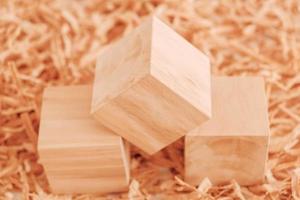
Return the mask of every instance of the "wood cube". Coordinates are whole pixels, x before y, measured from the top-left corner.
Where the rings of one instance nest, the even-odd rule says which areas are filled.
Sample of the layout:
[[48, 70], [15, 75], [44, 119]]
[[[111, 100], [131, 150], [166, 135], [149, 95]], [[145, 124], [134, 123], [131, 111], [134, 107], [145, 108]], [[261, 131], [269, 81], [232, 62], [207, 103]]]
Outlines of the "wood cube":
[[92, 86], [67, 86], [65, 87], [52, 87], [45, 89], [43, 98], [41, 118], [38, 143], [38, 148], [40, 160], [44, 167], [52, 192], [57, 193], [106, 193], [123, 191], [127, 189], [129, 178], [129, 155], [128, 148], [120, 136], [117, 135], [110, 130], [96, 122], [90, 115], [90, 105], [92, 93]]
[[104, 49], [97, 62], [93, 92], [92, 107], [91, 112], [95, 119], [149, 154], [153, 154], [183, 136], [189, 131], [195, 128], [211, 116], [211, 107], [210, 68], [209, 59], [202, 53], [156, 17], [147, 20], [139, 27], [131, 33], [120, 40]]
[[242, 185], [251, 185], [259, 182], [263, 180], [269, 140], [269, 133], [268, 110], [264, 87], [264, 82], [262, 78], [256, 77], [212, 77], [212, 118], [195, 129], [186, 135], [185, 140], [185, 178], [188, 183], [196, 185], [200, 183], [203, 178], [207, 177], [215, 184], [222, 184], [234, 179]]

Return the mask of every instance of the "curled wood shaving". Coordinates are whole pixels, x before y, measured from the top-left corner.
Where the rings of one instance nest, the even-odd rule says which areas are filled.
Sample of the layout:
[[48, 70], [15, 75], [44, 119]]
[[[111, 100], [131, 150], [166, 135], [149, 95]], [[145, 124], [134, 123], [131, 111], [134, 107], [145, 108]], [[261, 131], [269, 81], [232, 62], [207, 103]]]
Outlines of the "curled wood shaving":
[[144, 196], [140, 190], [140, 186], [138, 182], [136, 180], [132, 180], [130, 185], [129, 187], [129, 191], [128, 196], [129, 200], [133, 200], [144, 199]]

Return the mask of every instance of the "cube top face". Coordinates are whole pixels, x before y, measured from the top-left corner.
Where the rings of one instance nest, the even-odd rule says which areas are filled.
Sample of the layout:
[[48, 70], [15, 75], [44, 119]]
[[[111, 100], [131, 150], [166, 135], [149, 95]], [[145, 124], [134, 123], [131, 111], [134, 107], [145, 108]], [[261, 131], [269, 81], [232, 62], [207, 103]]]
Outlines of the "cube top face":
[[265, 95], [264, 82], [262, 78], [258, 77], [212, 77], [212, 113], [213, 117], [199, 126], [188, 134], [190, 136], [210, 136], [214, 135], [221, 136], [268, 136], [269, 132], [268, 110], [266, 97]]
[[160, 20], [155, 17], [147, 20], [133, 32], [114, 44], [106, 48], [100, 56], [96, 68], [91, 112], [95, 119], [149, 154], [155, 153], [181, 137], [194, 128], [211, 117], [210, 66], [208, 58]]
[[107, 144], [119, 144], [121, 138], [113, 133], [109, 130], [95, 121], [90, 115], [90, 106], [92, 86], [64, 86], [62, 87], [50, 87], [46, 89], [44, 93], [39, 134], [39, 148], [47, 148], [50, 144], [50, 147], [80, 146], [86, 146], [102, 144], [104, 138], [107, 142]]

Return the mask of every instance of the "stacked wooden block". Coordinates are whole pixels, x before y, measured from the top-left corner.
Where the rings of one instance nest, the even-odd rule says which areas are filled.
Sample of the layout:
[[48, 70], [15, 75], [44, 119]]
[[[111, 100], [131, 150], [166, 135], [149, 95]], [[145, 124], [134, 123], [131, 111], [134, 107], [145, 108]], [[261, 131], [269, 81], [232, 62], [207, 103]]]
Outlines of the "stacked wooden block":
[[263, 79], [256, 77], [211, 77], [209, 59], [165, 24], [155, 17], [145, 21], [142, 25], [125, 37], [104, 49], [97, 62], [93, 86], [72, 86], [47, 88], [44, 94], [40, 127], [38, 148], [41, 162], [44, 166], [52, 191], [56, 193], [98, 193], [117, 192], [125, 190], [128, 186], [130, 166], [129, 142], [149, 154], [153, 154], [185, 135], [185, 178], [187, 182], [196, 185], [207, 176], [214, 184], [220, 184], [235, 179], [242, 184], [249, 185], [263, 180], [265, 162], [266, 158], [269, 134], [266, 100]]
[[128, 148], [123, 139], [105, 127], [96, 122], [90, 115], [90, 105], [92, 93], [92, 86], [66, 86], [64, 87], [55, 87], [47, 88], [44, 94], [40, 126], [39, 141], [38, 146], [41, 164], [43, 164], [52, 190], [57, 193], [86, 193], [123, 191], [126, 190], [129, 179], [129, 153]]
[[203, 178], [208, 177], [215, 184], [221, 184], [235, 178], [241, 185], [251, 185], [263, 181], [265, 163], [267, 156], [267, 150], [269, 138], [269, 132], [266, 99], [264, 89], [264, 83], [262, 79], [257, 77], [212, 77], [212, 118], [188, 133], [185, 139], [185, 176], [187, 181], [192, 184], [198, 184]]

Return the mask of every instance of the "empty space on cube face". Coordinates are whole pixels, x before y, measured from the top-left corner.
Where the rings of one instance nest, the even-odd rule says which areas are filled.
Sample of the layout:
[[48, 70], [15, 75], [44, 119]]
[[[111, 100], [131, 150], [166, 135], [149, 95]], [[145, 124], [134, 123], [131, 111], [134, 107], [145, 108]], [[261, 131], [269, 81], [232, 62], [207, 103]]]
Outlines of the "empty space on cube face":
[[263, 79], [258, 77], [212, 77], [212, 118], [186, 135], [185, 142], [185, 154], [186, 180], [192, 184], [196, 184], [200, 183], [201, 179], [207, 176], [211, 179], [213, 183], [220, 183], [235, 179], [245, 185], [255, 183], [263, 178], [265, 164], [267, 153], [267, 149], [269, 138], [269, 127], [266, 96], [265, 97], [264, 83]]
[[95, 119], [147, 153], [153, 154], [180, 138], [206, 120], [211, 117], [211, 110], [210, 65], [208, 57], [202, 53], [172, 29], [155, 17], [147, 20], [140, 26], [131, 33], [126, 36], [115, 43], [105, 48], [99, 57], [96, 68], [91, 112]]
[[123, 142], [122, 138], [98, 123], [90, 116], [90, 109], [92, 90], [92, 86], [65, 86], [61, 87], [52, 87], [45, 89], [43, 100], [40, 127], [39, 133], [38, 148], [40, 160], [44, 167], [51, 187], [56, 191], [57, 185], [54, 183], [68, 182], [68, 179], [83, 179], [88, 182], [88, 178], [96, 179], [103, 184], [103, 180], [110, 179], [112, 181], [117, 179], [123, 180], [122, 187], [127, 185], [129, 177], [129, 163], [128, 149]]

